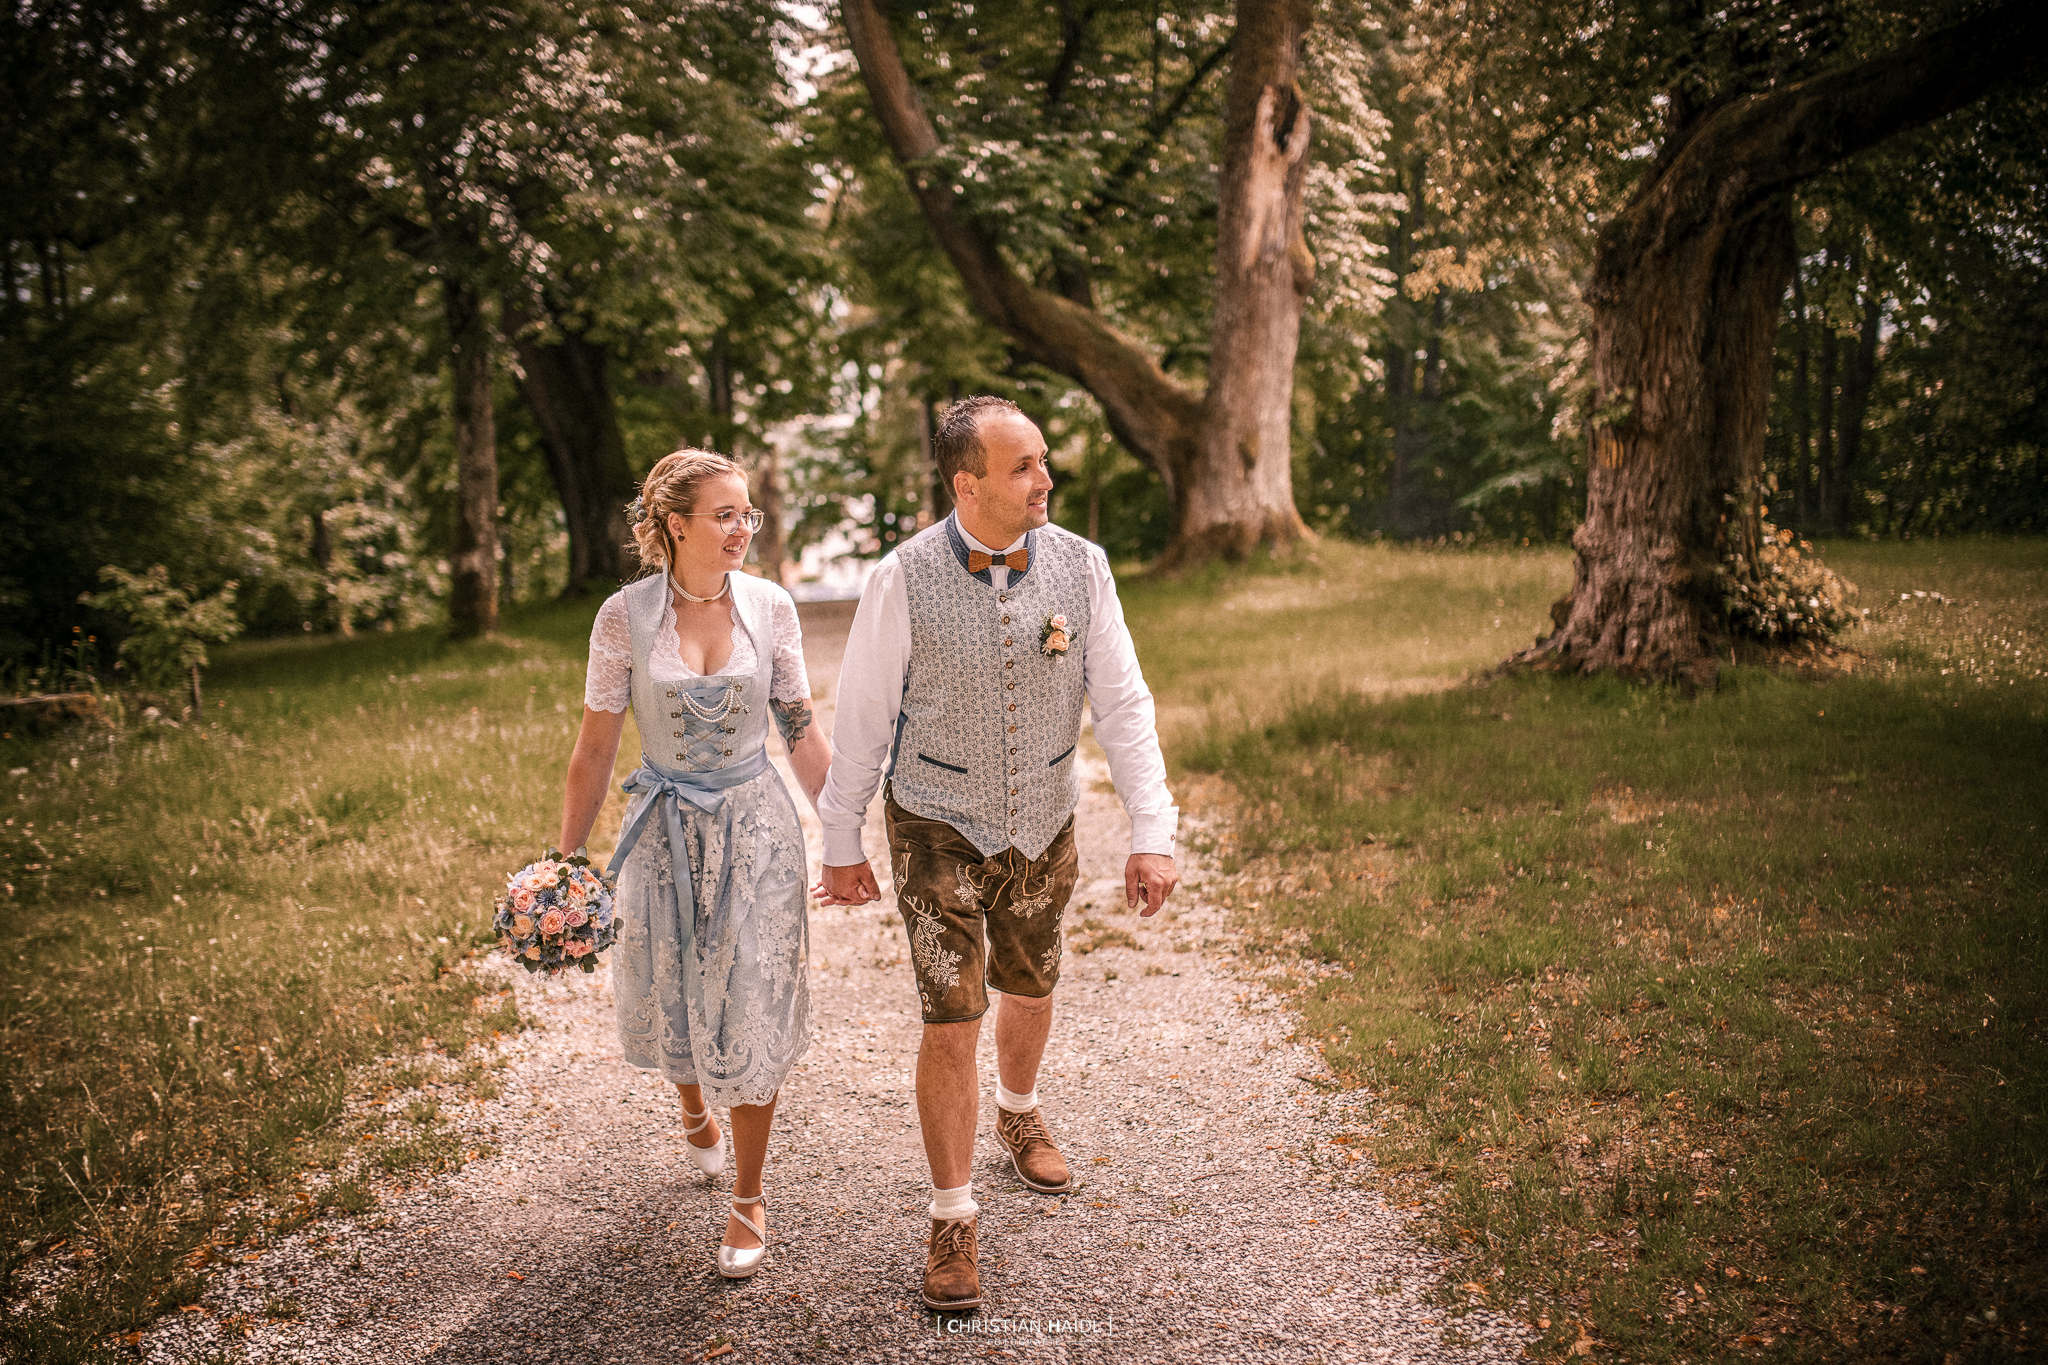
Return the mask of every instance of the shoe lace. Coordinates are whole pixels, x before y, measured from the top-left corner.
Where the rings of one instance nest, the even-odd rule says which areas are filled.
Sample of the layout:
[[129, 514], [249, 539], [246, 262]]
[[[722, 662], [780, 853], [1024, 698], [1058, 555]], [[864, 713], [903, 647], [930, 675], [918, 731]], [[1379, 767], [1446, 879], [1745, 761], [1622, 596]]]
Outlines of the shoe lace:
[[1005, 1115], [1012, 1142], [1021, 1147], [1033, 1142], [1052, 1143], [1050, 1134], [1039, 1111], [1035, 1109], [1021, 1113]]
[[931, 1246], [934, 1257], [968, 1254], [967, 1242], [971, 1234], [971, 1224], [964, 1220], [944, 1223], [933, 1236]]

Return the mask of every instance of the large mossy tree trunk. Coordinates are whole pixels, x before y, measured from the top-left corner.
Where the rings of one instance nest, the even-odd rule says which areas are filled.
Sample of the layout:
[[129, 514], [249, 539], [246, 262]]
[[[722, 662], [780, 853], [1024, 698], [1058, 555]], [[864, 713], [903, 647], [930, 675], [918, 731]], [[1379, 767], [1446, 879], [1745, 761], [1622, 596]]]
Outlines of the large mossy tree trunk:
[[497, 625], [497, 563], [499, 544], [495, 520], [498, 486], [493, 395], [492, 332], [477, 293], [451, 274], [444, 276], [443, 300], [452, 356], [452, 405], [457, 467], [457, 493], [451, 550], [450, 633], [458, 639], [491, 633]]
[[520, 389], [541, 433], [549, 470], [562, 505], [569, 539], [569, 568], [563, 596], [579, 596], [594, 584], [607, 592], [630, 576], [636, 564], [628, 550], [630, 531], [625, 510], [635, 491], [610, 380], [610, 358], [603, 349], [555, 320], [554, 335], [543, 334], [535, 317], [507, 299], [503, 327], [518, 358]]
[[1116, 438], [1159, 474], [1175, 510], [1175, 534], [1163, 562], [1184, 567], [1218, 555], [1240, 557], [1260, 544], [1279, 545], [1310, 534], [1292, 504], [1289, 423], [1300, 308], [1313, 265], [1300, 232], [1310, 118], [1296, 81], [1311, 10], [1306, 0], [1239, 0], [1219, 204], [1218, 276], [1207, 391], [1199, 392], [1169, 376], [1145, 347], [1111, 327], [1074, 281], [1061, 292], [1038, 287], [1017, 274], [998, 249], [999, 231], [965, 211], [933, 158], [941, 146], [876, 0], [843, 0], [841, 17], [884, 134], [930, 229], [959, 274], [975, 311], [1008, 336], [1022, 357], [1071, 378], [1096, 397]]
[[1792, 188], [1853, 153], [1961, 107], [2030, 69], [2016, 53], [2037, 50], [2047, 24], [2027, 6], [2010, 6], [1840, 70], [1776, 90], [1708, 106], [1672, 137], [1626, 207], [1601, 230], [1585, 295], [1591, 311], [1592, 406], [1586, 518], [1574, 536], [1575, 566], [1572, 593], [1552, 609], [1557, 630], [1514, 662], [1667, 680], [1711, 682], [1724, 633], [1717, 569], [1732, 550], [1756, 565], [1757, 512], [1749, 491], [1761, 471], [1776, 322], [1795, 265], [1790, 198]]

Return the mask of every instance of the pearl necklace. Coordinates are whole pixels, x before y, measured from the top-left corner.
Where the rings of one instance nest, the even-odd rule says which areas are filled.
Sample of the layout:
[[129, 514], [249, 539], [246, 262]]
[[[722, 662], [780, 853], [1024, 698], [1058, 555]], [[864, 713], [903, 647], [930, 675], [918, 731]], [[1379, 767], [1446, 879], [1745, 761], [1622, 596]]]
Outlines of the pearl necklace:
[[720, 600], [730, 591], [730, 578], [729, 573], [724, 577], [719, 592], [708, 596], [700, 597], [689, 593], [676, 575], [670, 574], [671, 582], [677, 593], [689, 601], [702, 604]]

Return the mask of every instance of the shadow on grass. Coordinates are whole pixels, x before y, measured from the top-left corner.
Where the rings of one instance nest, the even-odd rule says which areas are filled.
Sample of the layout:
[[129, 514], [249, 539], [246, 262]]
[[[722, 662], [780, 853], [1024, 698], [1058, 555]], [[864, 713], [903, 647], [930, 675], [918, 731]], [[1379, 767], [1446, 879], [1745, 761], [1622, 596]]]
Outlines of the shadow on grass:
[[1328, 965], [1290, 982], [1335, 1074], [1383, 1100], [1385, 1122], [1371, 1149], [1381, 1171], [1435, 1200], [1445, 1240], [1507, 1272], [1458, 1274], [1542, 1329], [1546, 1351], [1561, 1354], [1582, 1338], [1640, 1361], [1755, 1353], [1797, 1359], [1940, 1359], [1945, 1351], [2002, 1354], [2048, 1311], [2042, 1223], [2048, 1093], [2040, 1063], [2048, 971], [2042, 950], [2048, 731], [2038, 689], [1949, 691], [1916, 683], [1852, 678], [1821, 687], [1748, 671], [1700, 700], [1604, 680], [1519, 679], [1392, 702], [1330, 692], [1261, 727], [1215, 728], [1178, 748], [1186, 767], [1226, 774], [1240, 804], [1224, 866], [1240, 879], [1235, 895]]

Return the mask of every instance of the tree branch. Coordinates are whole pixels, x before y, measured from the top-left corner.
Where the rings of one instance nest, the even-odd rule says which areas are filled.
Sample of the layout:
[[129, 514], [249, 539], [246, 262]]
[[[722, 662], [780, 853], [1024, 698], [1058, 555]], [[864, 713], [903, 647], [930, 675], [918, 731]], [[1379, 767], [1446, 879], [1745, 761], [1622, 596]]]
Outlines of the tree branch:
[[1142, 346], [1113, 329], [1093, 310], [1028, 283], [1005, 262], [994, 238], [961, 207], [950, 183], [931, 160], [941, 143], [926, 116], [885, 19], [874, 0], [842, 0], [841, 17], [883, 132], [931, 231], [956, 268], [973, 306], [989, 323], [1008, 335], [1026, 358], [1082, 383], [1101, 403], [1113, 429], [1138, 456], [1154, 466], [1172, 490], [1191, 452], [1201, 409], [1201, 396], [1170, 378]]
[[1163, 108], [1157, 111], [1143, 128], [1139, 142], [1109, 176], [1081, 213], [1080, 218], [1090, 225], [1098, 224], [1105, 209], [1123, 202], [1121, 191], [1175, 123], [1192, 96], [1209, 74], [1231, 51], [1235, 38], [1235, 30], [1200, 62]]
[[2048, 7], [2020, 0], [1869, 59], [1768, 93], [1734, 100], [1712, 112], [1661, 175], [1649, 177], [1612, 228], [1627, 234], [1651, 226], [1654, 236], [1723, 216], [1740, 217], [1756, 205], [1897, 134], [1945, 116], [2007, 84], [2048, 79], [2037, 54], [2048, 44]]

